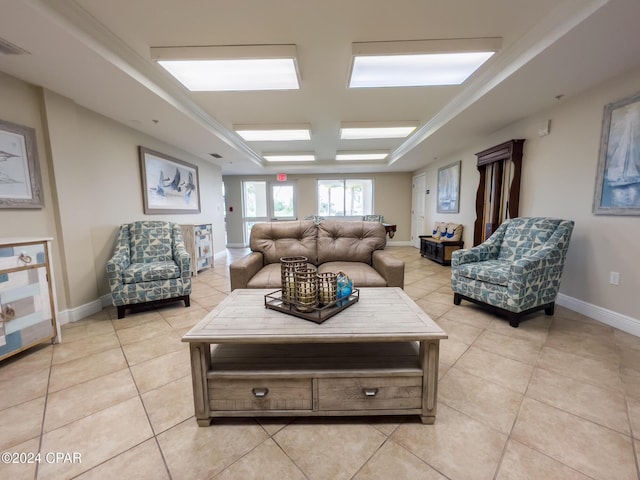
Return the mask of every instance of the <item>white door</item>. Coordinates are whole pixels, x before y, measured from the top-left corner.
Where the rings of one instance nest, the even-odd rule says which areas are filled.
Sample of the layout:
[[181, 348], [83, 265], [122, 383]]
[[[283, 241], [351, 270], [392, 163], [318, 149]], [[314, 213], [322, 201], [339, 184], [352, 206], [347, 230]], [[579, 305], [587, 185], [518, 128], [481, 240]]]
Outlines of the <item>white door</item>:
[[426, 177], [425, 173], [420, 175], [413, 177], [412, 188], [412, 213], [411, 236], [411, 242], [414, 247], [419, 248], [420, 246], [419, 235], [425, 234], [424, 228], [425, 214]]

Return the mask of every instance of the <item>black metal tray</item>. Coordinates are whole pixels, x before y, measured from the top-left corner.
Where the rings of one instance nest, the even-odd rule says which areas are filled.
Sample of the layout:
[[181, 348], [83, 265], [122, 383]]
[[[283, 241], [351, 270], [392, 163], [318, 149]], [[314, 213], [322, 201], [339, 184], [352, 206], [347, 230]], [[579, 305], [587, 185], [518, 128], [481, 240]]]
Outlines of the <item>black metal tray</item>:
[[285, 303], [282, 299], [282, 290], [280, 289], [265, 295], [264, 297], [265, 307], [298, 317], [318, 324], [322, 323], [338, 313], [359, 301], [359, 289], [353, 289], [352, 293], [346, 298], [342, 298], [338, 300], [333, 304], [326, 305], [321, 307], [314, 307], [309, 311], [299, 311], [294, 303]]

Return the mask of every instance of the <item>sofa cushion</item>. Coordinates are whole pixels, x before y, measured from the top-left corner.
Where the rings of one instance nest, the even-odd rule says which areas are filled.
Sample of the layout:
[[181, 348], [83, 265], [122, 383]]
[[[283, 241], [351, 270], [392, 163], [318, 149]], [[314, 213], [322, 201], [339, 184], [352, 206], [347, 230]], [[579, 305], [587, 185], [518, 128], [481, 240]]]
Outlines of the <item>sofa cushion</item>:
[[364, 263], [358, 262], [353, 262], [337, 261], [335, 262], [328, 262], [321, 264], [318, 268], [318, 273], [324, 273], [333, 272], [331, 273], [344, 272], [349, 276], [356, 288], [363, 287], [386, 287], [388, 282], [372, 267]]
[[443, 222], [436, 222], [433, 229], [432, 233], [432, 237], [434, 240], [438, 240], [442, 237], [446, 235], [447, 223]]
[[466, 278], [496, 285], [504, 286], [508, 285], [511, 262], [496, 260], [489, 260], [485, 261], [461, 264], [457, 268], [457, 275]]
[[175, 262], [172, 261], [168, 262], [138, 263], [131, 263], [123, 272], [123, 283], [126, 284], [174, 279], [180, 278], [180, 268]]
[[263, 253], [264, 265], [279, 263], [282, 257], [297, 256], [306, 256], [310, 263], [316, 264], [317, 260], [316, 248], [317, 226], [314, 221], [307, 221], [268, 222], [255, 224], [252, 229], [250, 243], [251, 251]]
[[453, 223], [448, 223], [444, 235], [441, 235], [441, 240], [446, 241], [460, 241], [462, 237], [463, 230], [463, 226], [461, 224]]
[[352, 262], [363, 262], [371, 266], [372, 260], [372, 251], [385, 248], [386, 242], [386, 232], [382, 223], [357, 221], [324, 221], [318, 225], [318, 237], [317, 241], [318, 253], [317, 259], [319, 265], [326, 262], [343, 261], [347, 259]]
[[247, 283], [247, 288], [268, 288], [277, 289], [281, 288], [281, 268], [279, 263], [273, 263], [266, 265], [253, 276]]

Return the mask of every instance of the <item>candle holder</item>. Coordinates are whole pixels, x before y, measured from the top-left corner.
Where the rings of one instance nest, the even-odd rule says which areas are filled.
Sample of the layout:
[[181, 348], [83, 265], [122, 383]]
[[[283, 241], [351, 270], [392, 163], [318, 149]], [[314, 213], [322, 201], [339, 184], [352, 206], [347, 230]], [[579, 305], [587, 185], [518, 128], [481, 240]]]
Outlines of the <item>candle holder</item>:
[[318, 301], [321, 306], [334, 304], [337, 299], [337, 274], [329, 272], [325, 273], [321, 273], [317, 274], [318, 290]]
[[295, 297], [295, 305], [298, 310], [304, 312], [310, 312], [318, 305], [317, 271], [315, 267], [304, 267], [296, 269], [294, 273]]
[[295, 277], [294, 273], [296, 269], [306, 267], [308, 258], [303, 256], [296, 256], [292, 257], [284, 257], [280, 258], [281, 266], [282, 301], [286, 303], [291, 303], [295, 301]]

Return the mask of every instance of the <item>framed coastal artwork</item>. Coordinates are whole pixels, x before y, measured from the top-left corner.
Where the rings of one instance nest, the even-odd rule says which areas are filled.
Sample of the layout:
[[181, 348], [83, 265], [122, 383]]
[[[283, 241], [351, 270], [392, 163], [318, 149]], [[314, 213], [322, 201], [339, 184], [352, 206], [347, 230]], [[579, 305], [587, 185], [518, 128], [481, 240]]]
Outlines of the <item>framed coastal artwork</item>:
[[460, 181], [461, 161], [458, 161], [438, 169], [437, 183], [438, 187], [437, 198], [437, 213], [459, 213], [459, 207]]
[[188, 163], [152, 150], [139, 145], [139, 151], [143, 192], [143, 206], [145, 214], [201, 213], [198, 171], [198, 167]]
[[35, 129], [0, 120], [0, 208], [42, 208], [44, 204], [41, 178], [37, 151]]
[[598, 166], [593, 207], [593, 214], [622, 215], [640, 215], [640, 93], [628, 98], [606, 105], [604, 109]]

